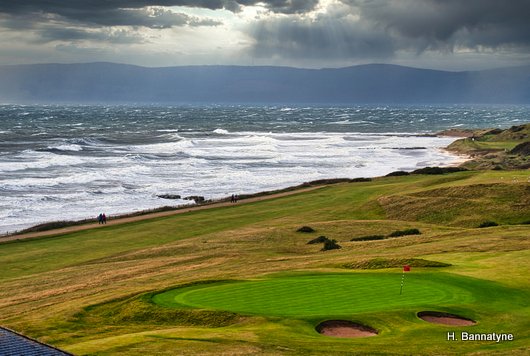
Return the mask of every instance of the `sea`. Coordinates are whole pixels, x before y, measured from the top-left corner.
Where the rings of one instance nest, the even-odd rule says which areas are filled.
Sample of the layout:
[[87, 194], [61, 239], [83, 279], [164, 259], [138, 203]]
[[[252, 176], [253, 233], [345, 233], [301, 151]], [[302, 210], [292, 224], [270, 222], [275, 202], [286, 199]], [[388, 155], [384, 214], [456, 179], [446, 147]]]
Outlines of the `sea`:
[[232, 195], [278, 189], [324, 178], [348, 178], [381, 176], [397, 170], [409, 171], [428, 166], [448, 166], [463, 159], [442, 150], [456, 138], [433, 136], [436, 132], [451, 128], [507, 127], [527, 122], [530, 115], [529, 106], [269, 106], [160, 106], [0, 105], [0, 234], [7, 234], [45, 222], [94, 218], [102, 212], [110, 216], [167, 206], [195, 204], [187, 199], [161, 199], [158, 195], [203, 196], [207, 199], [216, 199]]

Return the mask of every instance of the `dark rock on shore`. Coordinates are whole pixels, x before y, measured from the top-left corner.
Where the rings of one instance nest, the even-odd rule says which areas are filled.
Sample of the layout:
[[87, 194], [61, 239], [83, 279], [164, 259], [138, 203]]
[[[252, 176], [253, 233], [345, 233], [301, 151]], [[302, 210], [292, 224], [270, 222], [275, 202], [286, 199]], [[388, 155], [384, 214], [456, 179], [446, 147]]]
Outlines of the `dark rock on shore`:
[[189, 196], [182, 199], [187, 200], [191, 200], [195, 201], [196, 204], [199, 204], [205, 202], [205, 198], [202, 196]]
[[177, 199], [181, 199], [181, 196], [179, 195], [167, 194], [163, 194], [161, 195], [157, 195], [158, 198], [167, 199], [172, 199], [176, 200]]

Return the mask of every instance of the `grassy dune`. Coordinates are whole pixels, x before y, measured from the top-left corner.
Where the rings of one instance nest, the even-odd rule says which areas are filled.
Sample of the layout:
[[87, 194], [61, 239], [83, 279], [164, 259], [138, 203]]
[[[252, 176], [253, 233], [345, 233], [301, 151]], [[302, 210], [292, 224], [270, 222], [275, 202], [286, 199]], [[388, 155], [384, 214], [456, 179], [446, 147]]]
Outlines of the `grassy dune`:
[[[450, 151], [470, 155], [473, 159], [464, 163], [463, 166], [469, 169], [523, 169], [528, 169], [530, 166], [530, 156], [528, 152], [530, 140], [530, 124], [514, 126], [505, 130], [497, 129], [468, 130], [466, 133], [467, 138], [457, 140], [446, 148]], [[449, 135], [451, 130], [448, 131]]]
[[[424, 175], [378, 178], [370, 182], [341, 183], [281, 198], [210, 209], [56, 236], [0, 244], [0, 323], [77, 354], [318, 354], [365, 353], [440, 354], [485, 353], [494, 352], [520, 354], [530, 352], [530, 266], [530, 170], [514, 171], [463, 172], [446, 175]], [[373, 291], [369, 284], [401, 277], [399, 265], [405, 259], [418, 263], [409, 276], [425, 284], [410, 283], [411, 288], [427, 288], [424, 299], [418, 298], [405, 305], [363, 300], [354, 305], [344, 300], [350, 292], [330, 293], [331, 285], [335, 288], [362, 274], [371, 281], [358, 286], [357, 300]], [[258, 292], [262, 281], [287, 281], [284, 290], [300, 301], [291, 307], [281, 304], [258, 307], [231, 300], [227, 291], [228, 307], [214, 297], [229, 286], [257, 283]], [[319, 322], [336, 317], [345, 318], [372, 326], [380, 332], [375, 338], [339, 339], [319, 335], [314, 328]], [[416, 311], [435, 310], [457, 313], [479, 322], [471, 327], [451, 327], [429, 324], [417, 318]], [[446, 331], [514, 333], [513, 342], [446, 342]], [[180, 306], [155, 304], [157, 294], [177, 288], [190, 291], [210, 291], [209, 295], [189, 294]], [[370, 235], [389, 235], [392, 231], [418, 228], [422, 234], [372, 241], [349, 241], [353, 238]], [[313, 280], [304, 285], [325, 298], [303, 304], [305, 290], [299, 283], [299, 292], [288, 286], [297, 275]], [[320, 244], [308, 245], [308, 241], [322, 235], [336, 240], [343, 248], [322, 253]], [[315, 228], [315, 233], [295, 232], [302, 224]], [[483, 221], [494, 221], [500, 226], [477, 228]]]

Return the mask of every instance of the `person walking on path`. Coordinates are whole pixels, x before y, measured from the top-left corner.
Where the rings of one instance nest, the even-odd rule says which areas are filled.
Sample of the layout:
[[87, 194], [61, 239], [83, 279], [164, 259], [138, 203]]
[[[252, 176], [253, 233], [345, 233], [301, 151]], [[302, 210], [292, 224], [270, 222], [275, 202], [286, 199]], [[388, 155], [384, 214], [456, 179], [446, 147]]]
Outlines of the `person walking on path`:
[[98, 223], [98, 224], [102, 224], [103, 222], [103, 216], [101, 212], [97, 217]]
[[106, 224], [107, 220], [107, 218], [104, 212], [102, 215], [102, 224]]

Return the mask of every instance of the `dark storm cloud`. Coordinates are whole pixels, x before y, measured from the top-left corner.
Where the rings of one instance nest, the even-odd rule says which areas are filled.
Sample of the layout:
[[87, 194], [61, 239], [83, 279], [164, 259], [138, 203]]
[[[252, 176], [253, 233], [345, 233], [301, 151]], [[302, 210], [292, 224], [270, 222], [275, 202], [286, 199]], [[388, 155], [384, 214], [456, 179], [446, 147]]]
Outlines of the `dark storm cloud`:
[[177, 5], [194, 6], [212, 9], [222, 8], [223, 4], [221, 0], [207, 1], [166, 0], [152, 1], [62, 1], [4, 1], [0, 1], [0, 15], [3, 19], [3, 26], [12, 29], [27, 27], [32, 23], [48, 23], [52, 21], [59, 21], [65, 24], [95, 27], [130, 26], [159, 29], [183, 26], [215, 26], [222, 23], [212, 20], [204, 20], [181, 13], [176, 13], [162, 6]]
[[144, 42], [141, 35], [114, 36], [104, 29], [116, 26], [128, 26], [134, 28], [144, 27], [154, 29], [162, 29], [185, 26], [217, 26], [223, 24], [217, 20], [201, 18], [169, 10], [168, 6], [182, 6], [215, 10], [224, 8], [236, 12], [241, 10], [242, 6], [261, 4], [271, 11], [291, 14], [309, 11], [317, 5], [319, 0], [187, 0], [94, 0], [90, 1], [72, 0], [67, 1], [59, 0], [46, 0], [12, 1], [0, 0], [0, 26], [13, 30], [31, 30], [38, 38], [33, 42], [73, 41], [89, 40], [118, 43]]
[[[89, 40], [93, 41], [124, 44], [141, 43], [145, 42], [145, 38], [136, 29], [140, 27], [155, 29], [162, 29], [183, 26], [217, 26], [222, 23], [216, 20], [199, 18], [182, 13], [175, 12], [163, 7], [144, 6], [147, 5], [183, 5], [196, 6], [215, 9], [223, 6], [221, 0], [213, 1], [160, 0], [152, 2], [148, 1], [63, 1], [0, 1], [0, 26], [14, 31], [29, 30], [35, 35], [31, 43], [44, 43], [58, 41], [78, 41]], [[116, 30], [113, 26], [129, 26], [129, 30], [122, 29]]]
[[363, 20], [385, 28], [394, 35], [404, 39], [417, 41], [417, 45], [432, 49], [443, 48], [451, 48], [456, 45], [462, 45], [467, 47], [484, 46], [493, 48], [506, 45], [515, 45], [528, 46], [530, 42], [530, 0], [512, 0], [508, 1], [488, 0], [404, 0], [397, 1], [384, 0], [341, 0], [359, 10]]
[[213, 10], [223, 8], [224, 0], [120, 0], [93, 0], [89, 1], [79, 0], [71, 0], [67, 1], [59, 0], [49, 0], [45, 1], [37, 0], [20, 1], [4, 0], [0, 0], [0, 12], [12, 14], [34, 12], [54, 13], [71, 18], [75, 18], [81, 16], [87, 12], [103, 12], [116, 9], [135, 9], [144, 8], [150, 6], [159, 6], [163, 7], [172, 6], [184, 6], [211, 9]]
[[[232, 11], [238, 11], [244, 6], [260, 4], [272, 11], [289, 14], [306, 12], [312, 10], [318, 4], [319, 0], [204, 0], [122, 0], [94, 0], [90, 1], [72, 0], [67, 1], [55, 0], [41, 1], [37, 0], [21, 1], [0, 0], [0, 13], [15, 15], [32, 13], [55, 14], [71, 20], [83, 21], [87, 20], [94, 21], [99, 16], [110, 19], [109, 13], [116, 15], [121, 14], [127, 17], [127, 13], [120, 10], [129, 9], [144, 9], [148, 7], [158, 7], [179, 6], [201, 8], [213, 10], [224, 9]], [[109, 25], [118, 25], [124, 22], [131, 23], [139, 17], [126, 18], [114, 16], [115, 23], [105, 23]], [[137, 21], [134, 25], [143, 26], [145, 21]]]
[[517, 53], [530, 53], [530, 22], [527, 17], [530, 12], [530, 0], [511, 0], [506, 2], [494, 0], [340, 0], [343, 6], [330, 7], [327, 12], [309, 20], [298, 16], [283, 18], [265, 19], [251, 25], [250, 33], [255, 41], [252, 50], [255, 55], [266, 58], [276, 57], [298, 59], [305, 58], [362, 59], [383, 60], [394, 57], [399, 51], [419, 55], [427, 50], [448, 53], [461, 48], [479, 51], [486, 49], [501, 49]]
[[39, 34], [40, 35], [38, 39], [33, 42], [38, 43], [44, 43], [58, 41], [67, 41], [72, 42], [88, 40], [118, 44], [129, 44], [146, 42], [143, 37], [131, 31], [123, 30], [106, 31], [96, 30], [87, 30], [75, 28], [57, 28], [52, 27], [40, 29]]

